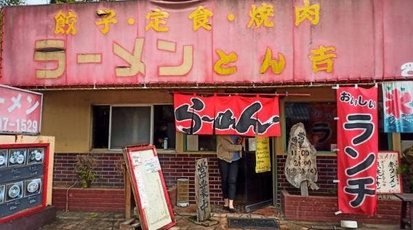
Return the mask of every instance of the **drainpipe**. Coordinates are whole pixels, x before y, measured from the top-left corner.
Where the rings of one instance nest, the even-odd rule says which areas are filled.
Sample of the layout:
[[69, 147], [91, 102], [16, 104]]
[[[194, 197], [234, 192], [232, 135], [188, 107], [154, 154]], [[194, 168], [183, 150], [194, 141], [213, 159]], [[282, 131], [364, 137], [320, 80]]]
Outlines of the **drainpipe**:
[[68, 205], [69, 199], [69, 195], [68, 197], [69, 190], [75, 186], [78, 181], [79, 180], [76, 180], [73, 185], [68, 188], [66, 192], [66, 207], [65, 212], [69, 211], [68, 210], [68, 207], [69, 203]]

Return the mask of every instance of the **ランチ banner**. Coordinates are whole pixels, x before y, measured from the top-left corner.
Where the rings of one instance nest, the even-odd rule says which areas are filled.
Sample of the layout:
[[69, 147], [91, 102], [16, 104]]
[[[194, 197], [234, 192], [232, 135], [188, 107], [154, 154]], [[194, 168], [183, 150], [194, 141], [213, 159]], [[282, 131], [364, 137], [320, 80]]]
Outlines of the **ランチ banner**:
[[256, 134], [262, 136], [280, 136], [279, 110], [278, 96], [267, 98], [257, 96], [253, 97], [245, 97], [237, 95], [225, 96], [220, 96], [216, 95], [210, 96], [200, 96], [194, 95], [174, 94], [174, 107], [176, 130], [188, 134], [227, 135], [236, 134], [246, 136], [255, 136]]
[[377, 106], [378, 96], [378, 90], [376, 86], [368, 89], [357, 87], [341, 87], [337, 89], [337, 109], [338, 119], [337, 132], [338, 138], [337, 171], [339, 183], [338, 186], [338, 209], [343, 213], [355, 213], [372, 215], [376, 212], [377, 206], [376, 186], [377, 180], [378, 133], [378, 110]]

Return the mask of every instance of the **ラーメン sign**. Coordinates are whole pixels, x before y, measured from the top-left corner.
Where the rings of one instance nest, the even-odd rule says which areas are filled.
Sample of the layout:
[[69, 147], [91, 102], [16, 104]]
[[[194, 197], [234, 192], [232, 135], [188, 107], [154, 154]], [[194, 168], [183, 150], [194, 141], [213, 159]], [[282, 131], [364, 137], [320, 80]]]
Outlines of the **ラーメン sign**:
[[20, 89], [4, 85], [0, 85], [0, 133], [17, 133], [36, 134], [40, 133], [41, 129], [41, 123], [42, 105], [43, 95], [40, 93]]
[[161, 83], [166, 85], [187, 84], [228, 84], [263, 83], [344, 82], [366, 80], [381, 80], [404, 79], [413, 75], [413, 48], [410, 38], [413, 31], [413, 22], [410, 18], [410, 11], [413, 7], [413, 0], [349, 1], [319, 0], [315, 1], [303, 0], [263, 1], [245, 0], [204, 0], [200, 1], [109, 1], [75, 4], [53, 4], [34, 6], [2, 7], [3, 18], [1, 83], [16, 86], [115, 86], [156, 84]]

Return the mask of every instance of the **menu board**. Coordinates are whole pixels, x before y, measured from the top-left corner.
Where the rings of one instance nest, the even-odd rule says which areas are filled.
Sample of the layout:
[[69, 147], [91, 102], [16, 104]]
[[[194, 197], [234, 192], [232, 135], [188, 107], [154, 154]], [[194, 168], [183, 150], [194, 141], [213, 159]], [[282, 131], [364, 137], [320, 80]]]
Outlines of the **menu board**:
[[269, 141], [269, 137], [257, 136], [256, 137], [256, 161], [255, 172], [257, 173], [261, 173], [271, 171], [271, 163], [270, 152]]
[[377, 194], [385, 194], [402, 193], [401, 174], [397, 174], [397, 169], [400, 164], [400, 157], [399, 152], [388, 151], [378, 152], [377, 171]]
[[147, 230], [168, 229], [176, 224], [170, 200], [167, 191], [158, 157], [154, 146], [150, 145], [143, 146], [129, 146], [123, 148], [124, 156], [126, 163], [127, 172], [131, 182], [135, 200], [138, 206], [139, 217], [141, 226], [143, 230]]
[[0, 145], [0, 223], [5, 222], [15, 217], [22, 216], [27, 212], [34, 211], [45, 206], [45, 195], [47, 179], [47, 169], [46, 164], [48, 156], [48, 152], [49, 144], [14, 144], [10, 145]]

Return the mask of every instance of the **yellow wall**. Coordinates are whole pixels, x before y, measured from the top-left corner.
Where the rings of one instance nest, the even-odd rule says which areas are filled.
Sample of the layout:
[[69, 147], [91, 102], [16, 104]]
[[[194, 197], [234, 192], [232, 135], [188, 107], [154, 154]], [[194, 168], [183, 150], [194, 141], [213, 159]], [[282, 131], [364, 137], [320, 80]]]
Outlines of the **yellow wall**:
[[[100, 90], [68, 91], [61, 90], [57, 91], [46, 91], [42, 92], [44, 96], [43, 114], [41, 135], [54, 136], [56, 139], [55, 153], [84, 153], [89, 152], [91, 148], [91, 106], [99, 104], [121, 104], [125, 105], [130, 104], [173, 104], [173, 94], [165, 90]], [[284, 103], [294, 101], [300, 102], [323, 101], [335, 101], [335, 95], [336, 91], [330, 87], [310, 87], [298, 87], [278, 88], [273, 90], [280, 94], [288, 94], [288, 96], [280, 96], [280, 116], [284, 118]], [[284, 154], [283, 141], [284, 136], [276, 137], [276, 154]], [[177, 142], [176, 148], [177, 152], [183, 152], [182, 145], [182, 135], [178, 133], [176, 138]], [[284, 133], [284, 124], [281, 124], [282, 134]], [[308, 94], [308, 96], [303, 95]]]
[[166, 91], [144, 90], [99, 90], [71, 91], [46, 91], [42, 92], [44, 96], [42, 119], [42, 126], [41, 135], [54, 136], [56, 140], [55, 152], [74, 153], [81, 153], [90, 151], [91, 141], [91, 106], [98, 104], [126, 104], [173, 103], [173, 95]]

